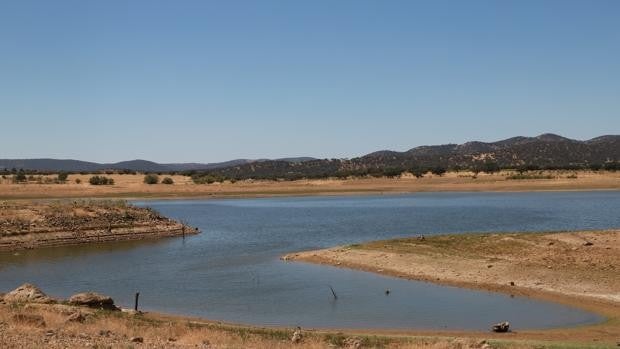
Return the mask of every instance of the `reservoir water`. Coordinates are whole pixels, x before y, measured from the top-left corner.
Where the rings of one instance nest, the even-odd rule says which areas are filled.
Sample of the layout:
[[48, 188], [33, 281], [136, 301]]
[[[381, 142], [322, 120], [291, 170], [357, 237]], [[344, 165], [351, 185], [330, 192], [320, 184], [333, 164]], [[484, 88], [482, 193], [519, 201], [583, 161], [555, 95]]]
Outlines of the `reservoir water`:
[[[418, 234], [486, 232], [546, 231], [615, 228], [620, 227], [620, 192], [540, 192], [536, 193], [428, 193], [377, 196], [303, 197], [221, 200], [171, 200], [135, 202], [142, 206], [150, 206], [167, 216], [182, 220], [203, 230], [199, 235], [161, 240], [61, 247], [0, 254], [0, 290], [10, 290], [25, 282], [34, 283], [53, 296], [66, 297], [79, 291], [93, 290], [110, 295], [122, 306], [132, 306], [134, 292], [139, 291], [142, 309], [197, 316], [230, 322], [271, 326], [294, 326], [328, 328], [467, 329], [488, 329], [490, 323], [508, 320], [515, 329], [557, 327], [592, 323], [602, 320], [599, 316], [563, 305], [501, 294], [448, 287], [323, 266], [279, 261], [279, 256], [290, 252]], [[333, 299], [329, 286], [337, 292], [338, 300]], [[388, 297], [384, 293], [386, 287], [392, 291]]]

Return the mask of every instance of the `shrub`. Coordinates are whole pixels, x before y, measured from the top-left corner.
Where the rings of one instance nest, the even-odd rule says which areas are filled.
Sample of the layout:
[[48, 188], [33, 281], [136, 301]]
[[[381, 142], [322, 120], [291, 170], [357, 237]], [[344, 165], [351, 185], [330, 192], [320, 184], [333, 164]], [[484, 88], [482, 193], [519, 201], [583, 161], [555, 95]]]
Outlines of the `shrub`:
[[76, 178], [75, 181], [76, 184], [80, 184], [81, 183], [81, 179], [80, 178]]
[[114, 180], [112, 178], [104, 177], [106, 176], [101, 176], [95, 175], [97, 176], [93, 176], [89, 179], [89, 183], [92, 185], [112, 185], [114, 184]]
[[191, 176], [191, 177], [194, 183], [197, 184], [211, 184], [217, 182], [224, 182], [227, 178], [223, 176], [218, 174], [199, 174], [197, 173]]
[[65, 182], [68, 178], [68, 173], [64, 172], [59, 172], [57, 176], [57, 180], [60, 182]]
[[13, 182], [19, 183], [21, 182], [25, 182], [27, 179], [25, 172], [22, 170], [19, 171], [19, 172], [14, 175], [13, 176]]
[[166, 184], [169, 185], [174, 184], [174, 183], [173, 179], [169, 177], [165, 177], [162, 181], [162, 184]]
[[144, 178], [144, 183], [149, 185], [156, 184], [159, 182], [159, 176], [155, 174], [146, 174]]

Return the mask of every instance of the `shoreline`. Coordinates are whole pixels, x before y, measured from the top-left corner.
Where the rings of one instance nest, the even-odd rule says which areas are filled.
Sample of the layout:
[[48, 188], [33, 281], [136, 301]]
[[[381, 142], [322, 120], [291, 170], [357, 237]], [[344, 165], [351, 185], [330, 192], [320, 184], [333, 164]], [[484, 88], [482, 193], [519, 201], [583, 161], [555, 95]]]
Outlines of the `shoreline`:
[[389, 191], [370, 190], [364, 191], [354, 191], [298, 192], [294, 191], [285, 193], [242, 193], [220, 194], [208, 194], [200, 193], [179, 195], [175, 193], [171, 193], [163, 195], [151, 195], [147, 192], [140, 195], [116, 195], [92, 196], [26, 197], [0, 197], [0, 201], [16, 202], [45, 201], [81, 199], [106, 200], [147, 201], [182, 200], [224, 200], [228, 199], [232, 200], [253, 199], [284, 198], [291, 198], [298, 197], [302, 198], [313, 197], [342, 197], [400, 195], [434, 193], [528, 193], [595, 192], [620, 192], [620, 188], [611, 187], [609, 188], [597, 188], [547, 189], [529, 188], [509, 190], [499, 189], [492, 189], [470, 190], [465, 189], [433, 190]]
[[[546, 329], [519, 330], [509, 334], [499, 334], [497, 338], [511, 338], [523, 340], [544, 340], [607, 341], [611, 344], [620, 339], [620, 292], [614, 293], [615, 297], [593, 297], [589, 295], [565, 293], [560, 290], [553, 291], [520, 286], [518, 281], [514, 287], [509, 283], [483, 282], [457, 277], [449, 277], [444, 274], [433, 275], [413, 272], [402, 267], [406, 264], [401, 263], [396, 266], [389, 264], [394, 257], [387, 249], [379, 246], [394, 241], [410, 241], [419, 237], [409, 239], [400, 239], [379, 241], [336, 247], [325, 249], [292, 253], [282, 256], [282, 260], [287, 261], [326, 265], [334, 267], [357, 270], [422, 282], [427, 282], [440, 285], [513, 295], [557, 303], [591, 312], [604, 317], [603, 321], [599, 323]], [[419, 259], [408, 259], [406, 263], [443, 263], [452, 257], [447, 255], [441, 257], [435, 256], [424, 261]], [[478, 335], [477, 331], [449, 331], [445, 333], [461, 336]], [[550, 233], [520, 233], [525, 234], [552, 235], [557, 234], [572, 234], [576, 232]], [[413, 333], [441, 333], [441, 331], [413, 331]], [[426, 241], [435, 237], [425, 237]], [[397, 254], [402, 254], [403, 250], [399, 250]], [[471, 268], [470, 264], [463, 268]], [[457, 263], [463, 262], [457, 258]], [[433, 258], [440, 258], [436, 262]]]
[[[63, 341], [62, 348], [84, 347], [92, 340], [111, 347], [127, 347], [139, 335], [149, 347], [166, 348], [191, 347], [218, 348], [222, 347], [273, 348], [290, 348], [290, 339], [294, 332], [294, 326], [267, 326], [233, 323], [180, 314], [163, 313], [155, 311], [137, 312], [123, 308], [122, 312], [103, 311], [66, 305], [62, 302], [51, 304], [22, 303], [17, 305], [3, 304], [0, 292], [0, 335], [0, 345], [4, 340], [17, 342], [16, 348], [22, 347], [26, 342], [42, 344], [34, 347], [56, 348], [56, 339]], [[358, 348], [348, 344], [360, 342], [363, 348], [369, 347], [449, 349], [476, 348], [571, 348], [613, 348], [617, 339], [614, 335], [604, 335], [609, 319], [601, 324], [499, 333], [477, 330], [401, 329], [302, 328], [303, 341], [294, 345], [300, 348], [318, 348], [329, 347]], [[22, 315], [27, 318], [34, 315], [44, 319], [44, 325], [20, 324], [15, 318]], [[73, 322], [65, 316], [77, 313], [84, 315], [85, 320]], [[195, 332], [208, 333], [199, 336]], [[7, 330], [6, 325], [13, 327]]]

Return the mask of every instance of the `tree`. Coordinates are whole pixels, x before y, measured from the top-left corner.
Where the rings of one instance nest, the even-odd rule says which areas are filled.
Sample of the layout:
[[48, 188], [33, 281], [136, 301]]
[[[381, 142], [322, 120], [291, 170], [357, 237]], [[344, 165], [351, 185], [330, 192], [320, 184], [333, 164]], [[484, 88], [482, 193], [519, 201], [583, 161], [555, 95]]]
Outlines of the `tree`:
[[444, 167], [438, 166], [431, 169], [431, 173], [435, 175], [442, 176], [446, 173], [446, 169]]
[[484, 163], [482, 167], [482, 171], [489, 174], [492, 174], [500, 171], [500, 167], [497, 162], [492, 161], [488, 161]]
[[165, 177], [162, 181], [162, 184], [166, 184], [169, 185], [174, 184], [174, 183], [173, 179], [169, 177]]
[[144, 178], [144, 183], [149, 185], [156, 184], [159, 182], [159, 176], [155, 174], [146, 174]]
[[417, 178], [421, 178], [425, 176], [426, 171], [421, 168], [411, 168], [409, 172]]
[[397, 177], [401, 175], [403, 171], [401, 168], [387, 168], [383, 170], [383, 174], [385, 177], [392, 178]]

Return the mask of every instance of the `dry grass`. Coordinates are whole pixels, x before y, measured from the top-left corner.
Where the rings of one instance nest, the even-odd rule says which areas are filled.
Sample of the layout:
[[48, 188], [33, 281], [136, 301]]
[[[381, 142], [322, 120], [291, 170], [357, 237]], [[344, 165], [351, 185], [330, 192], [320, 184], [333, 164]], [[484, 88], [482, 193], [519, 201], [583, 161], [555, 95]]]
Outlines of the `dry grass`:
[[[469, 172], [448, 173], [443, 176], [428, 175], [423, 178], [417, 179], [407, 174], [399, 178], [369, 178], [341, 180], [335, 179], [284, 181], [239, 181], [235, 183], [194, 184], [189, 177], [177, 175], [173, 176], [174, 184], [170, 185], [161, 184], [151, 185], [143, 183], [144, 175], [105, 175], [114, 179], [115, 184], [94, 186], [87, 183], [91, 175], [70, 175], [66, 184], [15, 184], [8, 180], [0, 180], [0, 199], [58, 198], [95, 197], [129, 197], [133, 198], [146, 197], [242, 197], [284, 195], [307, 195], [420, 192], [429, 191], [518, 191], [541, 190], [573, 190], [620, 189], [620, 172], [560, 171], [544, 171], [541, 175], [548, 179], [506, 179], [516, 173], [506, 172], [491, 175], [487, 174], [478, 174], [475, 179]], [[81, 179], [81, 184], [75, 183], [75, 179]]]
[[[563, 341], [519, 340], [513, 336], [502, 338], [489, 338], [480, 333], [444, 334], [439, 333], [421, 334], [409, 333], [376, 335], [378, 334], [314, 331], [303, 331], [303, 340], [296, 344], [291, 343], [293, 329], [276, 329], [235, 326], [186, 318], [154, 314], [134, 315], [126, 313], [94, 310], [63, 305], [40, 305], [36, 304], [18, 305], [0, 304], [0, 348], [9, 348], [154, 348], [267, 348], [271, 349], [288, 348], [318, 349], [323, 348], [374, 348], [413, 349], [515, 348], [519, 349], [544, 348], [610, 348], [609, 343], [591, 343]], [[43, 326], [16, 320], [16, 314], [41, 316], [45, 322]], [[68, 317], [77, 311], [87, 316], [83, 323], [67, 321]], [[135, 337], [141, 337], [144, 343], [135, 343], [130, 340]]]
[[[538, 341], [528, 342], [447, 336], [417, 336], [413, 335], [383, 336], [350, 333], [305, 331], [302, 342], [297, 344], [291, 343], [292, 329], [269, 329], [234, 326], [154, 315], [135, 316], [118, 312], [91, 311], [87, 309], [80, 309], [84, 313], [91, 313], [83, 323], [67, 322], [67, 315], [79, 308], [65, 307], [59, 308], [53, 305], [38, 305], [14, 306], [0, 305], [0, 348], [81, 348], [85, 347], [102, 348], [266, 348], [274, 349], [289, 348], [317, 349], [322, 348], [346, 348], [445, 349], [482, 348], [485, 343], [491, 348], [604, 348], [604, 345], [594, 345], [557, 342], [551, 343]], [[14, 320], [14, 314], [41, 315], [46, 323], [43, 328]], [[132, 337], [142, 337], [145, 343], [139, 344], [131, 342]]]

